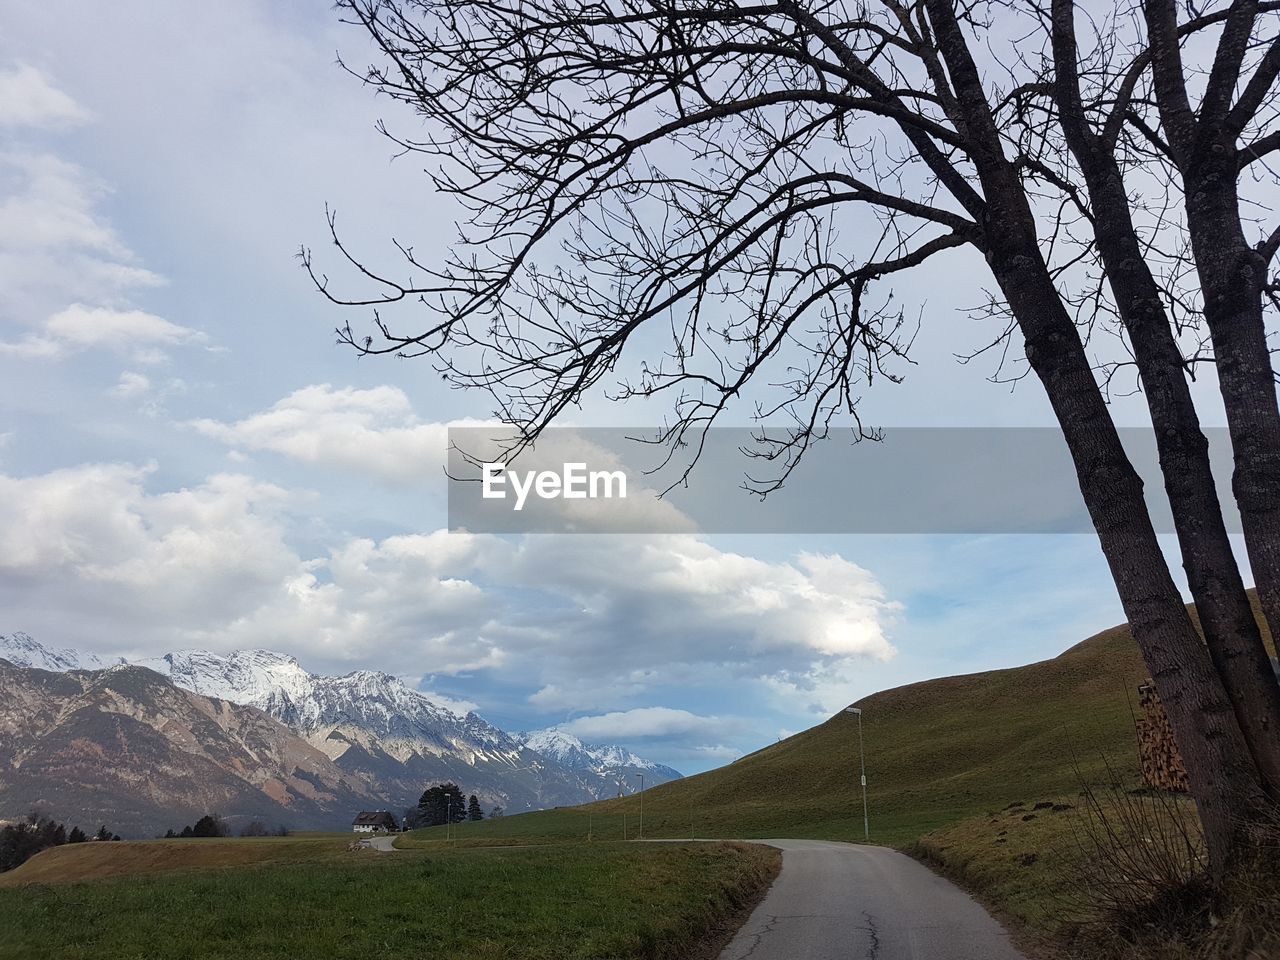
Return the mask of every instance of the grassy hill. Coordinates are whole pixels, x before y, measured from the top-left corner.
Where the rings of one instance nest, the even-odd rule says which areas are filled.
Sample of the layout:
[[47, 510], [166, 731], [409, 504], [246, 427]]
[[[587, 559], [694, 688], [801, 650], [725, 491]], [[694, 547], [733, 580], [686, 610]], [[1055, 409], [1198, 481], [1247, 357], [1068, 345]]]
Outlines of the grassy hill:
[[350, 834], [328, 834], [308, 833], [285, 838], [179, 839], [156, 841], [95, 842], [62, 845], [44, 850], [16, 869], [0, 874], [0, 889], [38, 884], [79, 882], [145, 874], [323, 861], [341, 858], [350, 838]]
[[[1123, 779], [1138, 780], [1134, 718], [1137, 685], [1148, 675], [1127, 627], [1116, 627], [1093, 636], [1055, 658], [1026, 666], [917, 683], [875, 694], [859, 702], [863, 715], [872, 841], [903, 846], [937, 828], [1020, 801], [1033, 802], [1078, 793], [1081, 775], [1093, 782], [1107, 778], [1107, 764]], [[718, 769], [654, 788], [644, 794], [644, 831], [646, 837], [798, 837], [862, 839], [862, 812], [858, 778], [857, 717], [841, 712], [824, 723]], [[640, 809], [638, 796], [567, 809], [540, 812], [454, 828], [458, 837], [482, 841], [593, 835], [613, 839], [636, 834]], [[419, 842], [437, 838], [441, 830], [420, 831]]]

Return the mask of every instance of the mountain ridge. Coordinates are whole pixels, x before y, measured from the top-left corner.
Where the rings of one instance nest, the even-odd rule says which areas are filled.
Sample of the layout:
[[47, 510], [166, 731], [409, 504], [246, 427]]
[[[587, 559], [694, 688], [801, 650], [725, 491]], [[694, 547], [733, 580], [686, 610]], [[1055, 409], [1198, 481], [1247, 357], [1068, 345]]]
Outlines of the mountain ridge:
[[148, 668], [116, 663], [103, 669], [54, 671], [16, 665], [0, 657], [0, 813], [13, 818], [37, 807], [89, 823], [106, 823], [128, 835], [143, 835], [190, 822], [209, 811], [305, 828], [332, 826], [378, 798], [368, 787], [261, 710], [185, 691]]
[[[205, 650], [177, 651], [131, 664], [155, 672], [183, 691], [261, 710], [325, 756], [354, 783], [360, 783], [387, 808], [397, 810], [414, 805], [425, 784], [453, 779], [488, 806], [501, 806], [511, 812], [574, 804], [636, 790], [637, 774], [643, 774], [647, 785], [679, 778], [679, 772], [614, 745], [587, 744], [556, 728], [510, 735], [471, 710], [463, 714], [451, 702], [414, 689], [390, 674], [360, 669], [338, 677], [309, 673], [293, 656], [257, 649], [220, 654]], [[0, 656], [17, 665], [63, 672], [114, 666], [103, 658], [75, 650], [48, 648], [22, 633], [0, 637]]]

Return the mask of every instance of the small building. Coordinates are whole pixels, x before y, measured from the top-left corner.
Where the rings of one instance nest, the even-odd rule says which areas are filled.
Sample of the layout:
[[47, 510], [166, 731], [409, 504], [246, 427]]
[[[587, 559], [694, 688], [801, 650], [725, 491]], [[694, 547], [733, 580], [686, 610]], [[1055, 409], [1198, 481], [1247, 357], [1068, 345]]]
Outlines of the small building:
[[359, 812], [352, 823], [353, 833], [374, 833], [380, 831], [394, 832], [399, 829], [397, 819], [389, 811], [376, 811], [372, 812]]

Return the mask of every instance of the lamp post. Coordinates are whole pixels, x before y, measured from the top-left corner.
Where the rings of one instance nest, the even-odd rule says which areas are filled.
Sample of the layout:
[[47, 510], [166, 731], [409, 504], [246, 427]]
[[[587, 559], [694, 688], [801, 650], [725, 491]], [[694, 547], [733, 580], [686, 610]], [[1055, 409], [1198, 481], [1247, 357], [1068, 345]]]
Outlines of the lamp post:
[[446, 807], [446, 841], [451, 840], [451, 796], [447, 796]]
[[864, 839], [869, 841], [869, 825], [867, 799], [867, 780], [865, 770], [865, 755], [863, 741], [862, 718], [862, 709], [851, 706], [846, 708], [846, 712], [854, 714], [858, 717], [859, 754], [860, 764], [860, 780], [862, 795], [864, 827]]
[[644, 774], [635, 774], [640, 782], [639, 797], [640, 801], [639, 822], [637, 839], [643, 839], [643, 804], [644, 778]]

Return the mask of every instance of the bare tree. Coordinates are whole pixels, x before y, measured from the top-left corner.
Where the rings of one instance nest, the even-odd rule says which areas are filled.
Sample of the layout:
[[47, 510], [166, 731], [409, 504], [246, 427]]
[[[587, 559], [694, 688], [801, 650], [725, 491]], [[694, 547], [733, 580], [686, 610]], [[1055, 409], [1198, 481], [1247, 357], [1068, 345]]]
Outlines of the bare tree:
[[[1205, 440], [1190, 392], [1173, 324], [1165, 309], [1162, 289], [1148, 262], [1132, 212], [1123, 167], [1126, 161], [1120, 137], [1134, 104], [1133, 94], [1114, 96], [1127, 80], [1101, 60], [1094, 65], [1093, 95], [1087, 102], [1082, 91], [1074, 0], [1053, 0], [1050, 14], [1051, 58], [1041, 89], [1048, 99], [1049, 114], [1056, 116], [1090, 202], [1092, 236], [1112, 294], [1115, 309], [1127, 333], [1149, 407], [1184, 563], [1213, 661], [1224, 682], [1254, 760], [1273, 794], [1280, 783], [1280, 693], [1223, 522]], [[1238, 383], [1241, 368], [1218, 363], [1224, 398], [1250, 388]], [[1259, 400], [1278, 413], [1269, 361], [1264, 392]], [[1245, 527], [1253, 540], [1270, 536], [1246, 516]], [[1153, 130], [1136, 113], [1127, 123], [1143, 132]], [[1147, 52], [1135, 44], [1126, 63], [1139, 63]], [[1237, 444], [1237, 465], [1250, 461], [1252, 451]], [[1259, 297], [1257, 332], [1266, 354]], [[1200, 28], [1193, 23], [1185, 32], [1188, 36]], [[1066, 183], [1072, 171], [1060, 172]], [[1103, 46], [1095, 36], [1094, 51]]]
[[[691, 445], [733, 403], [749, 403], [764, 426], [757, 454], [773, 468], [756, 487], [776, 489], [812, 443], [847, 423], [863, 435], [857, 396], [877, 378], [900, 378], [916, 328], [892, 298], [892, 283], [935, 257], [983, 257], [995, 285], [988, 309], [1006, 316], [1056, 414], [1127, 616], [1176, 731], [1218, 878], [1242, 860], [1251, 826], [1270, 817], [1280, 793], [1280, 688], [1260, 682], [1266, 655], [1228, 539], [1187, 377], [1197, 362], [1215, 361], [1230, 416], [1237, 466], [1236, 488], [1268, 613], [1268, 558], [1280, 558], [1279, 485], [1280, 424], [1262, 320], [1266, 265], [1280, 239], [1249, 249], [1226, 176], [1276, 148], [1257, 113], [1276, 76], [1276, 51], [1255, 52], [1268, 4], [1240, 3], [1179, 22], [1171, 1], [1148, 0], [1145, 20], [1119, 7], [1104, 19], [1133, 26], [1128, 34], [1094, 28], [1082, 53], [1071, 0], [1037, 4], [814, 0], [738, 3], [731, 0], [343, 0], [343, 13], [366, 30], [382, 54], [361, 78], [425, 118], [421, 139], [390, 135], [404, 150], [438, 157], [433, 182], [473, 213], [446, 261], [430, 265], [402, 243], [405, 280], [367, 266], [332, 239], [373, 288], [367, 297], [339, 297], [306, 251], [303, 260], [329, 298], [376, 308], [368, 336], [343, 327], [339, 339], [366, 354], [428, 355], [451, 383], [489, 391], [498, 414], [530, 440], [612, 374], [616, 399], [669, 397], [675, 414], [662, 439]], [[1172, 578], [1106, 402], [1115, 364], [1097, 374], [1081, 333], [1111, 322], [1123, 336], [1147, 398], [1188, 576], [1208, 642], [1200, 638]], [[1180, 50], [1189, 37], [1217, 51], [1200, 111], [1189, 112]], [[1184, 192], [1153, 206], [1136, 202], [1131, 183], [1167, 162], [1178, 168]], [[420, 300], [432, 319], [403, 332], [381, 307]], [[1254, 139], [1224, 161], [1214, 146], [1237, 125]], [[1211, 343], [1183, 343], [1202, 312]], [[1236, 290], [1243, 267], [1252, 271], [1245, 304]], [[1187, 287], [1191, 273], [1204, 285], [1203, 305]], [[1006, 57], [983, 50], [1008, 36]]]

